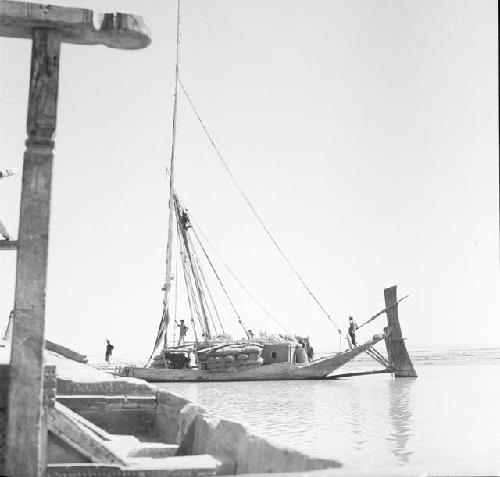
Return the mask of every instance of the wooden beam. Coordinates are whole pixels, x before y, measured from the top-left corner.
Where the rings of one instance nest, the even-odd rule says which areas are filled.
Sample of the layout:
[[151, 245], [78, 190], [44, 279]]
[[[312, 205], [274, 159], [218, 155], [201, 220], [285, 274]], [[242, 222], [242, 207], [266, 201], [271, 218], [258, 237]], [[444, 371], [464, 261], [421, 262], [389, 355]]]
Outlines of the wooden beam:
[[16, 274], [15, 303], [12, 336], [11, 372], [10, 376], [6, 467], [7, 475], [18, 476], [45, 476], [45, 446], [48, 432], [43, 417], [43, 364], [45, 316], [45, 302], [53, 149], [54, 145], [53, 138], [56, 122], [61, 35], [57, 30], [35, 29], [33, 33], [27, 127], [28, 137], [24, 157]]
[[9, 240], [0, 240], [0, 250], [16, 250], [18, 245], [18, 243], [17, 241]]
[[141, 16], [121, 13], [107, 13], [101, 14], [87, 9], [4, 0], [0, 4], [0, 36], [19, 38], [31, 38], [34, 29], [41, 28], [57, 29], [60, 33], [62, 42], [86, 45], [92, 45], [101, 44], [111, 48], [128, 49], [146, 48], [151, 42], [149, 31]]
[[384, 290], [384, 297], [387, 310], [387, 318], [389, 331], [385, 340], [389, 361], [395, 377], [417, 377], [417, 375], [406, 348], [398, 316], [398, 305], [392, 306], [397, 300], [397, 287], [393, 286]]
[[374, 370], [368, 371], [354, 372], [341, 374], [330, 376], [329, 376], [325, 379], [335, 379], [348, 377], [352, 377], [368, 375], [377, 374], [387, 373], [391, 373], [393, 371], [389, 369], [382, 369], [380, 370]]

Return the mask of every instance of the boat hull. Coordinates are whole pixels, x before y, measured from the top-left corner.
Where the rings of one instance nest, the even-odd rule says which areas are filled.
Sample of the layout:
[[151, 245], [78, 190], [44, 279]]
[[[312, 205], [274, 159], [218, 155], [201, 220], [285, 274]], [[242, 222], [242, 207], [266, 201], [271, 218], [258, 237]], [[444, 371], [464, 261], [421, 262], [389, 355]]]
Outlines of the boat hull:
[[146, 368], [130, 366], [122, 368], [117, 374], [124, 376], [139, 378], [151, 382], [203, 382], [226, 381], [259, 381], [324, 379], [339, 368], [378, 342], [384, 339], [385, 335], [381, 334], [375, 336], [370, 340], [350, 350], [316, 360], [306, 364], [279, 363], [266, 365], [244, 371], [226, 372], [213, 372], [204, 370], [190, 369]]

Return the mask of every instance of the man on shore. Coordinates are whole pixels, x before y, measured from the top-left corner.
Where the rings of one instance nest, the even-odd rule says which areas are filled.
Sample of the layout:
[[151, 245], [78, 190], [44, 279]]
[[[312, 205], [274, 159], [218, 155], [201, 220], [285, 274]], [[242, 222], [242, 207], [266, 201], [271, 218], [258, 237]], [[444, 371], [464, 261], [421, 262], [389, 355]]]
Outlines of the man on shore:
[[356, 346], [356, 338], [355, 334], [358, 327], [352, 316], [349, 316], [349, 322], [348, 333], [350, 337], [353, 346]]
[[106, 340], [107, 343], [105, 355], [105, 360], [108, 364], [114, 348], [114, 347], [110, 342], [109, 340]]

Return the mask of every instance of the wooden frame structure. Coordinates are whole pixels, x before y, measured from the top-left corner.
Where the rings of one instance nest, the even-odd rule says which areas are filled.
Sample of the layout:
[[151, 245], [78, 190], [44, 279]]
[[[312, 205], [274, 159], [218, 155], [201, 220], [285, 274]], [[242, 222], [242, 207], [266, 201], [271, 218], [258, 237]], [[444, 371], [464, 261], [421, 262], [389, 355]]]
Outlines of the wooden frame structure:
[[8, 403], [7, 446], [5, 456], [5, 473], [14, 476], [45, 476], [47, 431], [43, 399], [44, 374], [43, 355], [45, 344], [45, 297], [47, 268], [52, 168], [58, 97], [60, 50], [63, 42], [87, 45], [104, 45], [112, 48], [135, 49], [147, 47], [150, 42], [150, 35], [141, 17], [122, 13], [98, 14], [90, 10], [3, 0], [0, 4], [0, 36], [32, 39], [30, 82], [28, 103], [26, 151], [24, 155], [18, 242], [3, 242], [1, 249], [17, 249], [16, 279]]

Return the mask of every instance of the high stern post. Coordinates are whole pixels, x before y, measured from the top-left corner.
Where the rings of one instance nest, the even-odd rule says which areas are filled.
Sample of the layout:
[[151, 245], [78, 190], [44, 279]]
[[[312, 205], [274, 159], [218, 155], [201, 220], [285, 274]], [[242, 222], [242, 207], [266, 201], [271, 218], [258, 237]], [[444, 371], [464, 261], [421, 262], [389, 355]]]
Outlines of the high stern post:
[[414, 368], [404, 341], [398, 315], [398, 304], [394, 305], [397, 301], [397, 285], [389, 288], [384, 289], [384, 294], [385, 304], [387, 309], [388, 331], [385, 341], [389, 361], [393, 370], [395, 377], [418, 377]]

